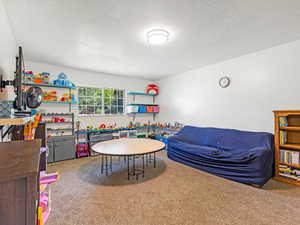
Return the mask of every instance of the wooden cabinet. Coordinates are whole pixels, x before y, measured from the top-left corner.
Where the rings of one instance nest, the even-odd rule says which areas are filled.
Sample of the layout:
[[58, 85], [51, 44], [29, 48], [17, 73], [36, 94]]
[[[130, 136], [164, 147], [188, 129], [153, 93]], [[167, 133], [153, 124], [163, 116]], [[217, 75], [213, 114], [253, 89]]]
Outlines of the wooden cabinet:
[[35, 225], [37, 221], [37, 209], [39, 194], [39, 168], [40, 154], [41, 140], [35, 140], [31, 141], [17, 141], [0, 143], [0, 223], [7, 225]]

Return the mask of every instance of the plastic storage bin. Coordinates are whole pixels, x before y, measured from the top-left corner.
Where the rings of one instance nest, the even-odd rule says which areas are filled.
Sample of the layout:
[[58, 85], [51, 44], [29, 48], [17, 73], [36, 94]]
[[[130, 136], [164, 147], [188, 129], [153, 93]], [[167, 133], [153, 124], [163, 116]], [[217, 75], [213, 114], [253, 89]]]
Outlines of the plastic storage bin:
[[127, 106], [127, 113], [135, 113], [139, 112], [139, 107], [137, 106]]
[[147, 111], [147, 107], [145, 106], [139, 106], [138, 108], [138, 112], [142, 113], [146, 113]]

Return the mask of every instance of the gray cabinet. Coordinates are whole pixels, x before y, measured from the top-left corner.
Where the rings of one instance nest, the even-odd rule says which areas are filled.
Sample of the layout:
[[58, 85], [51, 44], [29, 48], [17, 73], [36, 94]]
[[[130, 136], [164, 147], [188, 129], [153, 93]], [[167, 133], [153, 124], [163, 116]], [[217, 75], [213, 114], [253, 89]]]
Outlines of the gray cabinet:
[[48, 152], [49, 150], [48, 159], [47, 157], [48, 162], [53, 162], [70, 159], [74, 159], [75, 157], [75, 137], [73, 136], [60, 136], [62, 137], [57, 137], [49, 138], [48, 141]]

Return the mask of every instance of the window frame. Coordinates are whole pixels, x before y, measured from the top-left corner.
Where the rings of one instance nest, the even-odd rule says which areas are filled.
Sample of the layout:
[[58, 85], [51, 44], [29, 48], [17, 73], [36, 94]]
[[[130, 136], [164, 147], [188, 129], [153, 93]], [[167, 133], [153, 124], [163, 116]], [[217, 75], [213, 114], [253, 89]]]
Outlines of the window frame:
[[[118, 116], [123, 116], [127, 113], [125, 111], [126, 109], [125, 104], [126, 106], [126, 91], [125, 89], [117, 88], [97, 87], [87, 86], [78, 86], [78, 102], [77, 107], [78, 113], [76, 114], [80, 117], [100, 117], [107, 116], [105, 117]], [[117, 91], [116, 103], [117, 113], [110, 113], [112, 112], [106, 114], [105, 111], [105, 107], [104, 98], [105, 100], [104, 90], [108, 90]], [[82, 88], [90, 88], [97, 89], [101, 90], [102, 94], [101, 95], [101, 108], [102, 113], [96, 114], [95, 111], [95, 107], [96, 107], [95, 103], [95, 99], [97, 99], [94, 93], [94, 96], [83, 95], [79, 95], [79, 89]], [[83, 105], [87, 107], [90, 104], [80, 104], [80, 97], [85, 97], [85, 98], [89, 97], [93, 97], [94, 105], [93, 104], [94, 109], [94, 113], [88, 114], [89, 113], [81, 114], [79, 108]], [[118, 103], [120, 99], [123, 100], [122, 111], [124, 112], [120, 113], [119, 114], [119, 110], [120, 106], [118, 104]], [[123, 91], [123, 97], [121, 98], [119, 98], [118, 91]], [[110, 98], [110, 107], [112, 107], [111, 96]]]

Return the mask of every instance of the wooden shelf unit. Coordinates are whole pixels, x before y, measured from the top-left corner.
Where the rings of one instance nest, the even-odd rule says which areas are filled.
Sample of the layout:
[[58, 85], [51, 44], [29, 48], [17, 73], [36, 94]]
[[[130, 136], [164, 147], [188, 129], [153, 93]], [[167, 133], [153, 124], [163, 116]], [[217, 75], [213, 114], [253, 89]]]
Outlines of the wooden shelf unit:
[[[300, 181], [298, 181], [288, 178], [279, 175], [279, 165], [285, 165], [300, 170], [300, 164], [293, 164], [280, 161], [280, 150], [284, 149], [288, 151], [300, 152], [300, 110], [275, 110], [274, 113], [275, 126], [275, 130], [274, 135], [275, 133], [275, 174], [274, 179], [279, 181], [288, 183], [300, 186]], [[281, 131], [286, 132], [286, 143], [280, 143], [280, 135]], [[286, 117], [288, 123], [281, 127], [280, 121], [280, 117]]]

